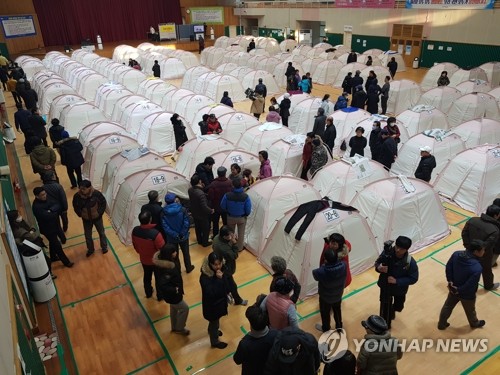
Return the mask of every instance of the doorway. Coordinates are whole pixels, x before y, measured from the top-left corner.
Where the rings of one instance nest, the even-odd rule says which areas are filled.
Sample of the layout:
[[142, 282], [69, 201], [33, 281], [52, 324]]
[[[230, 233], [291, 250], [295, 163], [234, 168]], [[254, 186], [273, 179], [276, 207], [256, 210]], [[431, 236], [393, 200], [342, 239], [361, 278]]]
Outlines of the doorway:
[[343, 43], [344, 47], [345, 47], [350, 50], [353, 48], [351, 48], [352, 44], [352, 32], [348, 31], [344, 31], [343, 39]]
[[401, 54], [407, 67], [408, 66], [412, 66], [414, 58], [420, 58], [423, 30], [423, 25], [412, 25], [394, 24], [391, 37], [391, 50], [394, 50]]
[[311, 21], [297, 20], [297, 30], [310, 30], [309, 37], [309, 42], [301, 44], [306, 44], [312, 46], [316, 45], [322, 41], [322, 36], [320, 35], [325, 35], [324, 29], [325, 27], [325, 21]]

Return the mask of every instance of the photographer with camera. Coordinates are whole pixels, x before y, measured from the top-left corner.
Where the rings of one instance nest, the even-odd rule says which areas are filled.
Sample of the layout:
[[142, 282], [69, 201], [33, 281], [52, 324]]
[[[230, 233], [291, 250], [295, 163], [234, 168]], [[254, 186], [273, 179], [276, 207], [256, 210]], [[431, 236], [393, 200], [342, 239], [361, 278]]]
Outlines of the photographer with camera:
[[265, 101], [264, 98], [260, 92], [256, 92], [252, 90], [248, 87], [245, 91], [246, 97], [252, 100], [252, 105], [250, 109], [250, 112], [258, 119], [260, 119], [260, 115], [263, 113]]
[[409, 285], [415, 284], [418, 280], [419, 275], [417, 263], [411, 256], [408, 251], [412, 244], [411, 239], [405, 236], [399, 236], [395, 242], [391, 240], [385, 242], [383, 251], [375, 263], [375, 269], [380, 275], [377, 283], [380, 289], [380, 316], [386, 320], [389, 330], [391, 326], [391, 322], [395, 317], [395, 311], [400, 312], [403, 310]]

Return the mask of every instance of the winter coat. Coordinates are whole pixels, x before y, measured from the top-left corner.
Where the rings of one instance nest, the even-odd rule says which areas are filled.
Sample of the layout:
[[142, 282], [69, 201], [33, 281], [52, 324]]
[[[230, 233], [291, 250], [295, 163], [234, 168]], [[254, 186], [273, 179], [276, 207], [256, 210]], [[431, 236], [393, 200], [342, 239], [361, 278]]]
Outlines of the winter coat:
[[363, 84], [364, 80], [360, 75], [356, 75], [352, 78], [351, 82], [353, 90], [358, 86]]
[[[375, 263], [375, 269], [378, 273], [378, 266], [381, 264], [388, 266], [388, 273], [380, 273], [377, 285], [382, 289], [386, 289], [392, 296], [403, 296], [407, 293], [409, 286], [414, 284], [418, 281], [419, 275], [418, 267], [416, 262], [408, 253], [400, 259], [395, 254], [393, 249], [388, 251], [384, 250]], [[387, 284], [387, 276], [393, 276], [396, 280], [396, 284]]]
[[466, 222], [461, 234], [464, 247], [467, 248], [472, 240], [477, 239], [481, 240], [485, 242], [485, 251], [488, 252], [498, 251], [500, 239], [500, 222], [492, 217], [484, 213], [479, 217], [473, 217]]
[[220, 103], [226, 105], [230, 107], [232, 107], [234, 106], [232, 101], [230, 97], [228, 96], [223, 96], [221, 99]]
[[153, 256], [152, 262], [159, 275], [156, 281], [156, 285], [161, 299], [170, 304], [179, 304], [183, 299], [184, 290], [183, 287], [183, 281], [181, 273], [173, 261], [159, 259], [160, 252], [156, 252]]
[[342, 85], [341, 85], [344, 92], [351, 93], [352, 91], [352, 76], [349, 76], [347, 74], [343, 81]]
[[299, 89], [304, 93], [306, 93], [310, 92], [310, 88], [311, 88], [309, 79], [305, 78], [300, 81], [298, 85]]
[[164, 246], [165, 242], [162, 235], [159, 231], [155, 229], [155, 225], [151, 223], [134, 227], [132, 231], [132, 243], [134, 248], [139, 255], [140, 256], [140, 260], [143, 265], [153, 265], [153, 255], [157, 252]]
[[172, 120], [173, 127], [176, 146], [176, 150], [186, 142], [188, 141], [188, 138], [185, 129], [185, 127], [180, 119], [176, 119], [178, 120]]
[[438, 79], [437, 83], [438, 87], [441, 86], [448, 86], [450, 83], [450, 81], [448, 77], [446, 76], [440, 76]]
[[455, 251], [446, 264], [446, 277], [448, 282], [452, 282], [457, 289], [458, 294], [460, 298], [468, 300], [475, 300], [479, 282], [482, 272], [482, 266], [480, 260], [471, 253], [467, 251]]
[[51, 166], [51, 170], [55, 170], [56, 156], [54, 150], [49, 147], [42, 145], [44, 144], [39, 144], [31, 151], [30, 156], [32, 167], [34, 173], [38, 173], [41, 175], [48, 171], [43, 167], [48, 165]]
[[236, 351], [234, 354], [233, 359], [235, 363], [242, 366], [241, 375], [263, 375], [264, 369], [269, 353], [274, 343], [274, 341], [278, 333], [276, 330], [270, 330], [266, 327], [264, 333], [258, 332], [256, 336], [253, 331], [250, 332], [243, 337], [239, 343]]
[[333, 125], [328, 125], [325, 127], [325, 131], [323, 135], [323, 140], [324, 142], [328, 147], [331, 152], [334, 148], [336, 136], [336, 129], [335, 125], [331, 124]]
[[62, 135], [60, 134], [64, 131], [64, 127], [61, 125], [54, 125], [49, 128], [49, 135], [51, 140], [53, 144], [53, 148], [55, 148], [59, 147], [58, 142], [62, 140]]
[[364, 109], [367, 98], [367, 95], [365, 91], [361, 90], [354, 93], [353, 96], [351, 104], [352, 107], [361, 108], [359, 109]]
[[162, 210], [161, 221], [163, 230], [166, 235], [166, 239], [168, 243], [179, 243], [187, 240], [189, 236], [190, 221], [186, 211], [184, 207], [179, 203], [174, 202], [169, 204], [165, 205]]
[[201, 164], [198, 164], [195, 170], [195, 172], [199, 177], [203, 183], [206, 190], [210, 184], [214, 179], [214, 175], [212, 169], [207, 169], [203, 163], [199, 163]]
[[366, 137], [362, 136], [360, 137], [356, 136], [352, 136], [349, 142], [349, 147], [351, 148], [350, 153], [350, 157], [352, 157], [356, 154], [363, 156], [364, 156], [364, 149], [365, 149], [367, 145], [367, 141]]
[[436, 161], [434, 156], [432, 155], [428, 155], [430, 156], [425, 156], [421, 157], [421, 159], [417, 168], [415, 172], [415, 177], [424, 181], [429, 182], [431, 179], [432, 172], [433, 170], [436, 166]]
[[382, 140], [379, 157], [377, 161], [384, 165], [388, 169], [390, 169], [395, 160], [397, 156], [397, 145], [394, 139], [389, 137], [384, 140]]
[[[342, 249], [337, 251], [336, 252], [339, 260], [343, 262], [346, 268], [346, 274], [345, 287], [348, 287], [352, 281], [352, 277], [350, 269], [349, 258], [349, 254], [351, 251], [352, 247], [350, 242], [346, 240], [344, 245]], [[320, 261], [319, 265], [327, 264], [324, 255], [326, 251], [330, 248], [328, 243], [325, 243], [322, 253], [320, 257]]]
[[344, 290], [347, 272], [345, 265], [342, 261], [338, 261], [333, 264], [327, 263], [318, 268], [313, 270], [312, 273], [315, 280], [318, 281], [318, 290], [319, 298], [329, 304], [332, 304], [341, 301]]
[[145, 211], [149, 211], [151, 214], [152, 219], [152, 223], [155, 224], [155, 228], [164, 234], [161, 219], [162, 207], [160, 202], [152, 201], [149, 202], [141, 207], [141, 213]]
[[36, 91], [30, 88], [22, 91], [21, 92], [17, 91], [22, 98], [23, 98], [25, 105], [26, 108], [30, 110], [36, 108], [37, 108], [38, 98]]
[[206, 195], [201, 187], [196, 186], [189, 188], [188, 193], [190, 201], [190, 210], [193, 218], [198, 219], [207, 219], [211, 215], [212, 211], [208, 204], [208, 200]]
[[302, 159], [302, 163], [303, 167], [305, 167], [310, 163], [312, 155], [313, 147], [313, 146], [312, 142], [305, 142], [303, 148]]
[[46, 247], [43, 240], [34, 228], [32, 228], [24, 219], [20, 222], [16, 222], [11, 225], [12, 230], [16, 243], [18, 247], [23, 245], [23, 240], [27, 240], [41, 247]]
[[206, 135], [208, 131], [208, 124], [207, 122], [202, 120], [203, 121], [199, 121], [198, 126], [200, 127], [200, 131], [201, 135]]
[[[398, 375], [397, 366], [397, 361], [402, 358], [402, 351], [396, 338], [392, 338], [389, 332], [382, 335], [368, 334], [364, 335], [366, 340], [361, 349], [357, 359], [357, 366], [362, 375]], [[381, 342], [387, 343], [388, 340], [391, 344], [383, 345]], [[379, 350], [374, 350], [375, 347], [382, 349]], [[383, 349], [389, 347], [389, 350]]]
[[351, 52], [351, 54], [350, 52], [347, 58], [347, 64], [354, 62], [357, 62], [357, 54], [355, 52]]
[[229, 275], [233, 275], [236, 271], [236, 261], [239, 253], [237, 244], [232, 244], [220, 237], [220, 233], [213, 238], [213, 242], [212, 246], [215, 253], [223, 257], [225, 264], [225, 270]]
[[395, 61], [389, 61], [387, 65], [387, 67], [390, 72], [392, 76], [394, 76], [396, 72], [398, 67], [398, 63]]
[[391, 126], [387, 125], [382, 129], [384, 129], [388, 131], [390, 136], [396, 135], [396, 137], [394, 137], [394, 139], [397, 144], [400, 143], [400, 136], [401, 134], [399, 128], [396, 124], [395, 124]]
[[250, 215], [252, 207], [251, 201], [248, 195], [244, 192], [244, 188], [243, 187], [239, 188], [235, 188], [230, 192], [226, 193], [222, 198], [220, 204], [220, 208], [222, 212], [227, 212], [228, 216], [235, 217], [246, 217]]
[[335, 102], [334, 110], [337, 110], [347, 108], [348, 104], [347, 98], [345, 96], [341, 95], [338, 98], [336, 104]]
[[382, 96], [388, 98], [389, 96], [390, 89], [390, 85], [387, 81], [382, 87], [380, 91], [381, 95]]
[[215, 321], [228, 314], [228, 309], [227, 294], [230, 292], [228, 276], [223, 274], [222, 278], [218, 278], [213, 270], [211, 269], [207, 258], [205, 258], [201, 268], [200, 282], [202, 293], [202, 310], [204, 318], [209, 321]]
[[262, 179], [260, 180], [267, 178], [272, 177], [272, 169], [270, 164], [270, 160], [266, 160], [261, 163], [259, 171], [259, 179]]
[[47, 194], [48, 198], [55, 202], [57, 202], [60, 208], [60, 212], [65, 212], [68, 210], [68, 206], [67, 197], [63, 186], [56, 181], [52, 180], [44, 183], [43, 187]]
[[210, 207], [212, 207], [215, 212], [219, 213], [223, 212], [220, 205], [221, 201], [226, 193], [231, 192], [233, 188], [232, 185], [232, 181], [225, 177], [218, 177], [212, 181], [212, 183], [208, 187], [208, 199], [210, 203]]
[[324, 133], [326, 124], [326, 116], [324, 115], [317, 115], [315, 119], [313, 128], [312, 132], [316, 135], [322, 138], [323, 138]]
[[220, 121], [214, 120], [216, 121], [211, 121], [209, 118], [207, 126], [207, 134], [220, 134], [223, 130], [219, 122]]
[[321, 144], [318, 146], [313, 147], [313, 150], [311, 158], [311, 167], [309, 171], [310, 171], [311, 175], [314, 175], [314, 173], [325, 165], [328, 161], [328, 152], [326, 148], [323, 144]]
[[286, 269], [284, 273], [285, 274], [273, 274], [272, 276], [272, 280], [270, 286], [270, 292], [272, 292], [276, 291], [275, 287], [275, 283], [278, 277], [285, 277], [289, 280], [293, 282], [294, 286], [293, 290], [293, 294], [289, 297], [295, 305], [296, 304], [301, 292], [301, 285], [298, 280], [294, 273], [289, 269]]
[[21, 130], [25, 134], [26, 130], [32, 128], [28, 119], [31, 115], [30, 111], [23, 109], [19, 109], [21, 110], [17, 110], [14, 114], [14, 117], [16, 129]]
[[274, 122], [279, 124], [281, 121], [281, 117], [278, 112], [274, 111], [270, 111], [266, 117], [266, 122]]
[[60, 226], [59, 219], [58, 207], [56, 203], [48, 199], [43, 201], [36, 198], [33, 202], [32, 207], [33, 213], [37, 221], [39, 229], [41, 234], [48, 236], [59, 233]]
[[275, 329], [280, 330], [293, 325], [293, 321], [290, 320], [289, 315], [289, 309], [294, 309], [296, 315], [296, 309], [294, 304], [288, 295], [284, 295], [280, 293], [276, 292], [272, 292], [261, 302], [261, 307], [267, 311], [269, 318], [269, 327]]
[[288, 65], [286, 70], [285, 75], [287, 77], [296, 75], [295, 74], [295, 67], [294, 69], [293, 65]]
[[[315, 337], [309, 333], [299, 329], [289, 328], [279, 331], [269, 355], [263, 375], [317, 375], [320, 367], [320, 357], [318, 347], [318, 343]], [[294, 361], [291, 363], [285, 363], [280, 360], [282, 358], [281, 341], [286, 336], [290, 336], [291, 335], [298, 336], [301, 345], [300, 350]]]
[[58, 144], [61, 160], [61, 164], [74, 169], [82, 166], [84, 162], [84, 158], [82, 154], [83, 147], [79, 140], [75, 137], [69, 137], [71, 138], [66, 138], [59, 141]]
[[47, 136], [46, 127], [45, 129], [46, 123], [45, 121], [41, 116], [33, 114], [32, 115], [28, 117], [28, 121], [31, 128], [35, 134], [36, 135], [42, 139], [46, 138]]
[[372, 129], [369, 140], [369, 145], [372, 156], [372, 160], [378, 161], [379, 160], [379, 156], [382, 143], [382, 140], [380, 136], [381, 128], [375, 128], [377, 129]]
[[286, 117], [286, 118], [290, 116], [291, 101], [287, 98], [285, 98], [281, 101], [280, 106], [280, 116], [282, 117]]
[[378, 86], [378, 79], [375, 77], [368, 76], [366, 81], [365, 84], [365, 91], [368, 93], [370, 91], [370, 87], [373, 85], [374, 86]]
[[257, 94], [252, 102], [251, 108], [250, 109], [250, 113], [256, 114], [260, 114], [259, 115], [263, 113], [265, 101], [262, 95]]
[[261, 83], [260, 83], [255, 86], [255, 90], [253, 90], [257, 93], [259, 93], [265, 98], [267, 95], [267, 88], [265, 84]]
[[366, 108], [367, 112], [371, 114], [378, 114], [379, 95], [375, 90], [371, 90], [369, 94], [367, 95]]
[[160, 65], [155, 63], [152, 68], [153, 74], [153, 76], [159, 78], [161, 77], [161, 72], [160, 74], [161, 70]]
[[84, 196], [79, 192], [75, 193], [73, 200], [73, 206], [75, 213], [85, 221], [93, 221], [101, 218], [105, 211], [106, 207], [106, 200], [103, 194], [97, 190], [92, 188], [91, 193], [89, 197]]

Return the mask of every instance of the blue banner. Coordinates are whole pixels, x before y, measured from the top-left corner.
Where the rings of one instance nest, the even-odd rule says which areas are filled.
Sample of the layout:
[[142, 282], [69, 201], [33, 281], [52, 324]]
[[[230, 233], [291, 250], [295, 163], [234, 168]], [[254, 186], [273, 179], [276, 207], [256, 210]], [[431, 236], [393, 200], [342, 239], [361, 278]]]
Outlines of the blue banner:
[[406, 0], [406, 8], [419, 9], [493, 9], [494, 7], [495, 0]]
[[33, 16], [29, 15], [24, 16], [4, 16], [0, 17], [5, 38], [11, 38], [31, 36], [36, 35], [36, 31], [33, 19]]

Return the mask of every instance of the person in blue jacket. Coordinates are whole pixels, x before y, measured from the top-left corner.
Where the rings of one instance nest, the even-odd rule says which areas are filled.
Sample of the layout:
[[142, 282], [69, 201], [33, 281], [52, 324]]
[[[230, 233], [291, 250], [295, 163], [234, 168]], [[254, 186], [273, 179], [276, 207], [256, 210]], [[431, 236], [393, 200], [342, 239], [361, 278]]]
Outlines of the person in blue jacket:
[[462, 305], [471, 328], [479, 328], [485, 326], [485, 320], [478, 320], [475, 307], [476, 297], [476, 293], [478, 289], [478, 285], [482, 271], [482, 266], [480, 260], [483, 256], [485, 252], [485, 243], [480, 240], [472, 240], [466, 250], [454, 252], [446, 264], [446, 275], [449, 293], [440, 313], [438, 325], [438, 329], [443, 330], [451, 325], [447, 321], [456, 305], [460, 302]]

